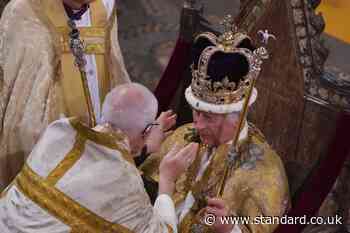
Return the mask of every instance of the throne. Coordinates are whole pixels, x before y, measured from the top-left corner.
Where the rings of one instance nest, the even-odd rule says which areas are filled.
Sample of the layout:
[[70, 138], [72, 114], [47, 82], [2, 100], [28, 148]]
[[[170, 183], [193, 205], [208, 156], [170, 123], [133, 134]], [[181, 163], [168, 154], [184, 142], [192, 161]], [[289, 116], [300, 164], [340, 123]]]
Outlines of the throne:
[[[345, 80], [336, 72], [323, 69], [329, 52], [323, 44], [321, 36], [325, 27], [325, 23], [321, 14], [316, 14], [315, 10], [321, 2], [316, 0], [241, 0], [241, 6], [235, 21], [239, 28], [247, 31], [250, 36], [257, 40], [257, 32], [262, 29], [266, 29], [278, 38], [268, 46], [272, 57], [263, 67], [257, 85], [259, 92], [259, 97], [249, 116], [249, 120], [255, 124], [265, 135], [268, 141], [281, 157], [285, 165], [290, 185], [291, 194], [294, 200], [308, 183], [309, 177], [329, 153], [329, 147], [336, 136], [336, 127], [338, 119], [343, 112], [349, 112], [350, 106], [350, 83]], [[350, 190], [350, 183], [346, 181], [350, 176], [350, 163], [349, 159], [344, 164], [336, 183], [318, 212], [319, 216], [333, 216], [339, 213], [343, 218], [343, 225], [309, 226], [305, 231], [312, 232], [344, 232], [350, 223], [349, 219], [350, 201], [348, 194]], [[201, 14], [198, 1], [187, 1], [187, 8], [183, 8], [180, 35], [189, 40], [200, 31], [209, 30], [215, 33], [215, 30]], [[179, 117], [180, 124], [191, 121], [190, 109], [185, 107], [187, 102], [181, 96], [178, 102], [178, 111], [182, 111]], [[184, 92], [184, 88], [190, 84], [191, 76], [186, 70], [182, 82], [180, 94]]]
[[[270, 62], [264, 64], [263, 70], [257, 84], [259, 90], [259, 97], [257, 103], [250, 113], [249, 119], [263, 131], [268, 141], [283, 159], [289, 179], [292, 196], [297, 196], [299, 190], [301, 190], [311, 172], [318, 167], [318, 163], [325, 157], [330, 143], [334, 137], [337, 119], [341, 111], [348, 111], [350, 107], [350, 84], [335, 73], [324, 69], [324, 64], [328, 55], [328, 51], [322, 44], [321, 37], [325, 24], [321, 15], [315, 15], [315, 9], [321, 0], [241, 0], [241, 5], [236, 22], [239, 27], [245, 29], [253, 38], [259, 29], [267, 29], [277, 36], [278, 40], [271, 44], [269, 49], [272, 53]], [[350, 185], [347, 181], [350, 177], [350, 161], [347, 161], [333, 189], [329, 194], [319, 212], [322, 216], [341, 214], [344, 220], [344, 226], [314, 226], [305, 230], [309, 232], [345, 232], [345, 224], [349, 224], [350, 198], [348, 194], [350, 190]], [[185, 40], [190, 41], [196, 33], [205, 30], [216, 30], [202, 17], [198, 1], [187, 0], [182, 12], [180, 34]], [[180, 122], [188, 121], [190, 114], [183, 114], [186, 103], [185, 99], [177, 98], [177, 103], [181, 108]], [[181, 95], [190, 82], [190, 73], [185, 71], [184, 77], [178, 91]], [[9, 0], [0, 1], [0, 13], [8, 1]], [[264, 82], [258, 82], [264, 78]]]

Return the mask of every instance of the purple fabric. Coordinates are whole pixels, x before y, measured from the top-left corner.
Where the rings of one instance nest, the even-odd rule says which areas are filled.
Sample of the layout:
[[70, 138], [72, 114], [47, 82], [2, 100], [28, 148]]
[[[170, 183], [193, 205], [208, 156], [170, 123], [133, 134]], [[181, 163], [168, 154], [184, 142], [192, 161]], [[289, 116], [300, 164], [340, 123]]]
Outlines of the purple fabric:
[[[340, 113], [337, 123], [336, 134], [330, 147], [329, 146], [328, 154], [321, 162], [318, 168], [312, 174], [311, 178], [295, 202], [295, 206], [290, 210], [287, 216], [302, 216], [306, 215], [307, 219], [309, 219], [315, 215], [323, 202], [332, 188], [350, 152], [349, 134], [350, 130], [350, 113]], [[294, 225], [279, 225], [275, 232], [276, 233], [300, 233], [307, 225], [296, 224]]]
[[159, 104], [159, 112], [166, 111], [169, 107], [174, 96], [180, 84], [185, 70], [189, 64], [188, 63], [190, 56], [191, 43], [187, 42], [184, 39], [180, 38], [177, 41], [176, 45], [169, 62], [155, 90], [155, 95], [158, 100]]
[[76, 12], [74, 12], [74, 10], [69, 6], [63, 2], [64, 7], [66, 12], [68, 16], [71, 20], [81, 20], [82, 15], [86, 13], [85, 12], [89, 9], [89, 5], [88, 4], [84, 4], [81, 9]]

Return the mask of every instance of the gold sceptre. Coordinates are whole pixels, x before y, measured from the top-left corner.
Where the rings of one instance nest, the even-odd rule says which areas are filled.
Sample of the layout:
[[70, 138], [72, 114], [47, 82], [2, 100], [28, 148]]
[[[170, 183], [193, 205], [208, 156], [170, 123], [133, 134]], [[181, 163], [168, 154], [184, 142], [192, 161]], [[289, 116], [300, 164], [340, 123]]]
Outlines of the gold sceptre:
[[[249, 106], [249, 102], [259, 73], [260, 73], [262, 61], [269, 58], [268, 50], [264, 47], [261, 47], [255, 50], [254, 49], [255, 63], [253, 67], [254, 74], [252, 78], [248, 88], [245, 93], [245, 99], [242, 111], [240, 115], [239, 120], [238, 130], [237, 130], [227, 156], [227, 161], [225, 165], [224, 171], [224, 175], [220, 181], [220, 185], [217, 193], [217, 197], [222, 197], [227, 179], [229, 174], [230, 170], [234, 168], [237, 163], [238, 153], [239, 153], [238, 148], [238, 142], [241, 130], [243, 129]], [[267, 45], [269, 38], [277, 39], [273, 34], [269, 34], [267, 30], [264, 31], [259, 31], [258, 33], [262, 38], [262, 43]]]
[[80, 72], [84, 93], [85, 98], [87, 106], [89, 117], [89, 127], [93, 128], [94, 127], [96, 126], [96, 120], [92, 103], [92, 100], [88, 85], [88, 83], [85, 69], [86, 63], [86, 61], [84, 55], [84, 46], [83, 42], [80, 38], [80, 34], [74, 21], [69, 19], [68, 24], [68, 25], [71, 29], [69, 42], [70, 48], [72, 53], [75, 58], [75, 64], [78, 68]]
[[220, 182], [220, 187], [217, 194], [218, 197], [222, 197], [224, 189], [228, 176], [229, 172], [233, 167], [235, 165], [236, 159], [238, 156], [238, 142], [239, 136], [245, 122], [246, 116], [248, 111], [249, 103], [250, 98], [256, 82], [256, 79], [253, 79], [249, 86], [248, 90], [247, 90], [245, 95], [246, 97], [244, 102], [243, 109], [240, 115], [239, 119], [238, 130], [237, 130], [233, 140], [232, 144], [228, 153], [228, 161], [224, 169], [224, 174]]

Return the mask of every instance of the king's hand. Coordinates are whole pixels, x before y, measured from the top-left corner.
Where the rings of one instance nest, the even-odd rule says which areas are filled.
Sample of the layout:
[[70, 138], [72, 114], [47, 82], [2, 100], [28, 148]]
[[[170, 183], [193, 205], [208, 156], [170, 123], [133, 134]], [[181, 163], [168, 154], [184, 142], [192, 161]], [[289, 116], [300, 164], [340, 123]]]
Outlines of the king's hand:
[[208, 204], [204, 211], [205, 212], [204, 217], [204, 218], [209, 215], [214, 215], [215, 217], [215, 223], [212, 224], [211, 227], [216, 233], [228, 233], [232, 232], [234, 225], [232, 224], [223, 224], [221, 220], [224, 217], [229, 215], [229, 210], [224, 200], [219, 198], [212, 198], [208, 200]]

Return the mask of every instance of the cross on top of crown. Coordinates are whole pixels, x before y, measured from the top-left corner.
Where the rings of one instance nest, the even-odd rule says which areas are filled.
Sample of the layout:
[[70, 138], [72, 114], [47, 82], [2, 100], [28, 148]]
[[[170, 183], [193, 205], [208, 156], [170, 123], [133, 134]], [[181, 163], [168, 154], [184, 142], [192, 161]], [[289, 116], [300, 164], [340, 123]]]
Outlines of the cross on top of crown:
[[231, 32], [236, 33], [238, 30], [237, 26], [235, 25], [234, 20], [232, 16], [233, 15], [227, 14], [229, 15], [226, 15], [221, 23], [221, 25], [223, 25], [225, 29], [224, 28], [225, 33], [227, 33]]
[[188, 3], [191, 5], [195, 5], [196, 1], [197, 0], [188, 0]]

